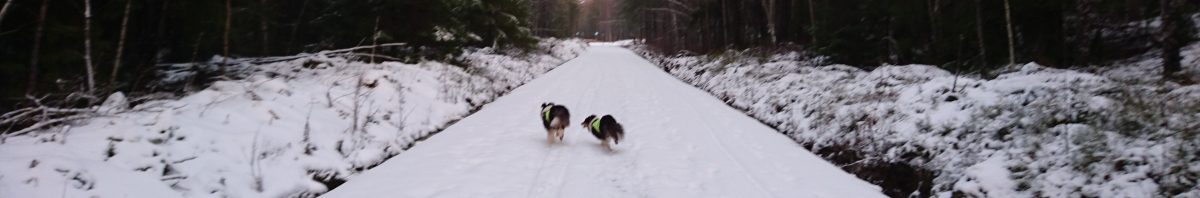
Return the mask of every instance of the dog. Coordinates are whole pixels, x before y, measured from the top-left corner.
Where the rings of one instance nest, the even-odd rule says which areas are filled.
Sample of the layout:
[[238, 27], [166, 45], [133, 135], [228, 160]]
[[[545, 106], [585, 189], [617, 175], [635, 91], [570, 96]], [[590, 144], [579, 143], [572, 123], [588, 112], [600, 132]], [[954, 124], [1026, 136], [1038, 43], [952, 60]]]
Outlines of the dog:
[[623, 127], [617, 122], [613, 116], [609, 115], [605, 115], [599, 118], [594, 115], [589, 115], [580, 125], [593, 134], [596, 138], [601, 140], [603, 146], [610, 151], [613, 151], [612, 145], [609, 144], [610, 139], [614, 145], [619, 143], [624, 134]]
[[568, 109], [564, 106], [551, 103], [543, 103], [541, 106], [541, 110], [539, 115], [545, 128], [547, 131], [547, 140], [548, 144], [554, 144], [557, 138], [557, 142], [561, 142], [563, 139], [565, 129], [569, 124], [570, 115]]

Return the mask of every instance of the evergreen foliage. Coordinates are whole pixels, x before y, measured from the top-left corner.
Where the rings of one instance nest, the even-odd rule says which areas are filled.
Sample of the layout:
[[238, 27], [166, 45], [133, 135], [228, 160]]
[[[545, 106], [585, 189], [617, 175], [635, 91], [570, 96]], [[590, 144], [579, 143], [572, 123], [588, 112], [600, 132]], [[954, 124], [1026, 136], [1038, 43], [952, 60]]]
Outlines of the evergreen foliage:
[[[465, 47], [505, 47], [530, 48], [537, 44], [534, 32], [541, 36], [565, 36], [570, 34], [575, 5], [568, 0], [543, 0], [536, 2], [517, 0], [236, 0], [232, 2], [230, 40], [230, 57], [276, 56], [369, 45], [378, 37], [377, 43], [407, 43], [404, 47], [381, 49], [376, 53], [412, 61], [426, 59], [444, 59], [455, 56]], [[100, 89], [96, 95], [112, 90], [143, 91], [151, 88], [156, 66], [164, 63], [207, 62], [215, 55], [222, 54], [226, 11], [225, 1], [123, 0], [92, 0], [92, 57], [94, 61]], [[53, 93], [68, 93], [80, 91], [84, 79], [83, 0], [13, 0], [13, 4], [0, 19], [0, 82], [7, 85], [0, 92], [0, 112], [5, 112], [19, 101], [27, 101], [25, 95], [42, 96]], [[123, 27], [128, 29], [120, 61], [113, 61]], [[40, 8], [41, 3], [47, 3], [43, 32], [38, 32]], [[555, 13], [536, 18], [531, 17], [531, 7], [546, 7], [539, 4], [551, 5], [539, 12]], [[536, 32], [530, 29], [531, 22], [537, 22], [554, 31]], [[130, 5], [128, 26], [122, 27], [127, 1]], [[37, 72], [31, 76], [34, 53], [38, 53]], [[112, 79], [113, 62], [121, 64], [120, 69]], [[40, 50], [33, 52], [35, 40], [40, 40]], [[377, 18], [379, 32], [375, 32]]]

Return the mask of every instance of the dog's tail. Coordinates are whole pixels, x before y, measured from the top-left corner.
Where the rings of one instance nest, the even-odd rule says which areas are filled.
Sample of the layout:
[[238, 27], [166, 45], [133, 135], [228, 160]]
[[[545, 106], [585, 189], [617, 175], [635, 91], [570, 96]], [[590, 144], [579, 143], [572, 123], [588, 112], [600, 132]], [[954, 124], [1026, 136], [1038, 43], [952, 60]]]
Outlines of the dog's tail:
[[564, 106], [558, 105], [550, 107], [550, 111], [545, 113], [549, 120], [548, 120], [550, 128], [559, 129], [563, 129], [569, 126], [570, 114], [568, 109]]
[[613, 125], [612, 130], [613, 134], [612, 135], [614, 143], [615, 144], [619, 144], [620, 139], [622, 139], [624, 134], [624, 131], [622, 126], [618, 124], [619, 125]]
[[553, 117], [549, 124], [550, 128], [557, 129], [566, 128], [567, 122], [569, 122], [560, 117]]

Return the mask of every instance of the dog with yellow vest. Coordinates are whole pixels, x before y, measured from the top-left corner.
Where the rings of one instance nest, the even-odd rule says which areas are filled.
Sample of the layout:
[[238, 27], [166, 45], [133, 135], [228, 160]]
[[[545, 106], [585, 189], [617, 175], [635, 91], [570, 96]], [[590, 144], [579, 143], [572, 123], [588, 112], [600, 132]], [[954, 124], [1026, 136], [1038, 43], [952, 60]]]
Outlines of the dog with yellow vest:
[[542, 109], [539, 114], [543, 124], [547, 131], [547, 144], [553, 144], [556, 142], [561, 142], [563, 139], [565, 129], [569, 124], [570, 117], [569, 112], [565, 106], [559, 105], [552, 103], [544, 103], [541, 105]]
[[614, 144], [619, 144], [619, 140], [623, 137], [624, 131], [622, 126], [617, 122], [613, 116], [607, 115], [597, 118], [596, 115], [589, 115], [580, 125], [601, 141], [603, 146], [610, 151], [613, 151], [612, 145], [609, 144], [610, 139]]

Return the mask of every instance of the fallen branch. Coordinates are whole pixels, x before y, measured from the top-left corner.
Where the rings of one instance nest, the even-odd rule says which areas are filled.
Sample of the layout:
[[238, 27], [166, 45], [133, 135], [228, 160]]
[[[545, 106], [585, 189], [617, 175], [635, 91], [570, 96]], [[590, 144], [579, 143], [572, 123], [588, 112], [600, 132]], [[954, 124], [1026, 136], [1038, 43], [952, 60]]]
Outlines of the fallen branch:
[[[353, 53], [353, 51], [382, 47], [406, 46], [406, 43], [388, 43], [384, 44], [360, 46], [342, 49], [332, 50], [327, 50], [314, 53], [304, 53], [296, 55], [271, 57], [247, 58], [235, 61], [234, 62], [258, 64], [278, 62], [293, 60], [308, 57], [318, 56], [343, 55], [361, 55], [356, 53]], [[167, 66], [183, 64], [196, 64], [194, 63], [163, 63], [156, 66]], [[374, 56], [396, 59], [396, 58], [379, 55]], [[225, 57], [225, 59], [229, 59], [229, 57]]]
[[52, 113], [55, 114], [61, 114], [84, 113], [91, 113], [96, 111], [92, 109], [65, 109], [61, 108], [41, 107], [36, 108], [27, 108], [14, 111], [6, 114], [0, 117], [0, 124], [15, 123], [20, 121], [25, 118], [31, 117], [31, 114], [38, 113], [42, 113], [43, 115]]
[[77, 114], [70, 116], [62, 117], [44, 121], [40, 121], [30, 126], [20, 130], [5, 134], [1, 138], [5, 139], [14, 136], [20, 135], [41, 129], [41, 128], [49, 126], [60, 123], [82, 119], [86, 118], [95, 117], [90, 114]]
[[[8, 132], [4, 134], [0, 138], [6, 138], [23, 134], [38, 130], [43, 128], [65, 122], [77, 120], [96, 116], [97, 112], [96, 108], [60, 108], [47, 106], [41, 101], [46, 97], [40, 98], [36, 98], [32, 96], [25, 96], [33, 102], [36, 106], [16, 110], [0, 115], [0, 125], [7, 125], [8, 129], [4, 129]], [[25, 127], [15, 131], [8, 131], [15, 127], [19, 127], [28, 123], [32, 123]]]
[[348, 56], [355, 57], [359, 56], [364, 57], [370, 57], [388, 60], [393, 61], [401, 61], [402, 59], [394, 57], [384, 55], [365, 53], [345, 53], [347, 54], [343, 54], [343, 56]]

